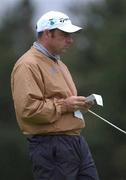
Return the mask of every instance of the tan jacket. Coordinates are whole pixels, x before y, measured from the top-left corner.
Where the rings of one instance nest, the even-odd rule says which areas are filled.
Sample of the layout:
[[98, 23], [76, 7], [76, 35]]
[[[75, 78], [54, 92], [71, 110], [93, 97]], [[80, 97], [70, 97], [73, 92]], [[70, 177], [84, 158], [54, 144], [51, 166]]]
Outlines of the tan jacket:
[[17, 120], [22, 132], [27, 135], [40, 134], [51, 134], [55, 133], [70, 134], [79, 134], [81, 129], [86, 125], [81, 119], [74, 117], [73, 113], [68, 113], [67, 108], [63, 100], [68, 97], [73, 95], [77, 95], [76, 89], [70, 74], [67, 68], [63, 62], [59, 61], [55, 62], [47, 57], [33, 47], [23, 55], [16, 63], [12, 72], [11, 78], [11, 82], [12, 92]]

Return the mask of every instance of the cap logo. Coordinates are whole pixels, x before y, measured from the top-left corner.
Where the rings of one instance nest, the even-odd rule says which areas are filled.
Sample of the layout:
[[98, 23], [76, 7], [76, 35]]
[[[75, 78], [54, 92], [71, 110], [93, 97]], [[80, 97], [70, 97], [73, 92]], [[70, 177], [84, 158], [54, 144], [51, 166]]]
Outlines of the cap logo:
[[66, 21], [70, 19], [68, 18], [60, 18], [60, 22], [64, 23]]
[[55, 24], [54, 19], [49, 19], [50, 23], [50, 25], [54, 25]]
[[58, 23], [57, 21], [61, 22], [60, 23], [64, 23], [66, 21], [70, 19], [68, 18], [60, 18], [59, 20], [52, 18], [50, 20], [49, 18], [49, 23], [52, 27], [53, 25]]

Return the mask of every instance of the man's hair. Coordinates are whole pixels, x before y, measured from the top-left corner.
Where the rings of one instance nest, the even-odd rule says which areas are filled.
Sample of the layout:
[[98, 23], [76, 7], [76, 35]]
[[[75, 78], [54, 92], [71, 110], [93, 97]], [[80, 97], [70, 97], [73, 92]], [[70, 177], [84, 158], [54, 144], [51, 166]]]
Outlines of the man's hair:
[[[41, 38], [43, 33], [43, 30], [42, 32], [38, 32], [37, 34], [37, 38]], [[52, 37], [54, 35], [54, 31], [57, 29], [51, 29], [53, 30], [48, 30], [52, 33]]]
[[37, 34], [37, 38], [40, 38], [42, 36], [43, 32], [38, 32]]

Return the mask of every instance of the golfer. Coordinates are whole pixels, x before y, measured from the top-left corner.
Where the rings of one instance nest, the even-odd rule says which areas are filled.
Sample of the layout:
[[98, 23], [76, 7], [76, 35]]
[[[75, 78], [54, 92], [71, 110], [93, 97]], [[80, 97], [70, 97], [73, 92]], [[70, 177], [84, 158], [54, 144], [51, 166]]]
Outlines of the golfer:
[[26, 137], [29, 144], [29, 153], [33, 168], [34, 180], [99, 180], [95, 164], [88, 146], [84, 138], [80, 134], [85, 125], [84, 119], [81, 111], [87, 111], [93, 105], [86, 101], [84, 96], [78, 96], [76, 88], [69, 71], [65, 64], [60, 59], [60, 55], [66, 52], [73, 42], [73, 34], [82, 29], [83, 28], [73, 25], [68, 16], [61, 12], [51, 11], [43, 15], [37, 22], [36, 28], [37, 34], [37, 40], [33, 44], [33, 45], [16, 63], [13, 69], [11, 77], [11, 86], [17, 120], [20, 128], [22, 132]]

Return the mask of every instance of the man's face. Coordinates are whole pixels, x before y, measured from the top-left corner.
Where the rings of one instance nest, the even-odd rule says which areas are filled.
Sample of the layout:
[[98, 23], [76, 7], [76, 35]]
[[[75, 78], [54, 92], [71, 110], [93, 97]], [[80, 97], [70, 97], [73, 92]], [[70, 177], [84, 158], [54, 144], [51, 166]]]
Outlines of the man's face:
[[50, 49], [53, 54], [57, 54], [59, 55], [65, 52], [66, 52], [66, 51], [70, 46], [73, 42], [73, 38], [72, 35], [74, 34], [70, 33], [67, 33], [57, 29], [55, 30], [51, 32], [50, 31], [51, 35], [49, 39], [50, 43]]

